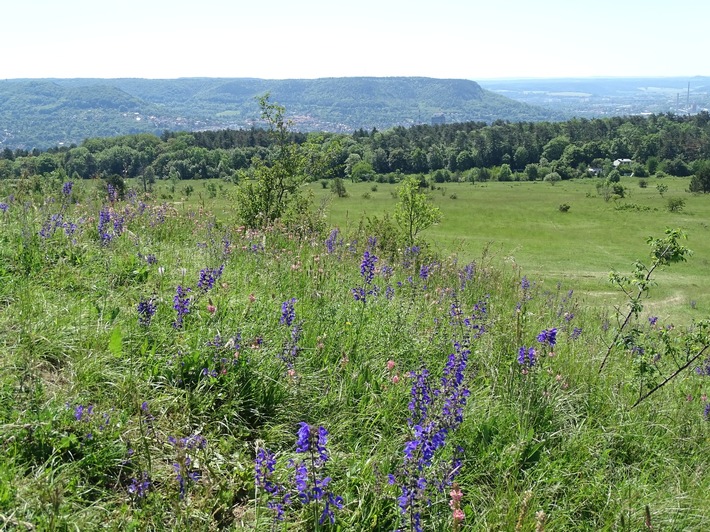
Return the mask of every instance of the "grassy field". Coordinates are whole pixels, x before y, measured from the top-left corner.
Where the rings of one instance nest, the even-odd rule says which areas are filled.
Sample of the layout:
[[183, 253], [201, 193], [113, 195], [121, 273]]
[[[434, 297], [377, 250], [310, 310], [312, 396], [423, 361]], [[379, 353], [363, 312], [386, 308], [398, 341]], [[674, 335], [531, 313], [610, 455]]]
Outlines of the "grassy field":
[[[348, 185], [351, 197], [331, 200], [327, 226], [321, 231], [299, 233], [280, 225], [246, 231], [235, 217], [227, 183], [210, 198], [206, 183], [161, 183], [152, 198], [133, 191], [119, 200], [98, 182], [67, 184], [48, 179], [0, 184], [0, 376], [0, 528], [14, 530], [240, 530], [271, 531], [710, 530], [710, 384], [710, 321], [697, 320], [687, 327], [669, 319], [676, 309], [706, 317], [704, 294], [698, 289], [696, 309], [650, 299], [640, 317], [621, 329], [613, 307], [603, 305], [603, 271], [614, 266], [626, 272], [632, 260], [649, 254], [643, 237], [661, 234], [666, 225], [686, 227], [696, 256], [659, 277], [658, 294], [681, 293], [701, 277], [703, 197], [690, 197], [683, 213], [668, 214], [653, 189], [633, 193], [627, 201], [659, 210], [620, 211], [594, 195], [593, 183], [449, 185], [432, 196], [444, 212], [444, 221], [425, 236], [436, 241], [433, 252], [386, 254], [358, 228], [360, 216], [386, 212], [393, 207], [392, 185]], [[681, 194], [682, 182], [667, 180], [675, 194]], [[653, 314], [653, 304], [663, 305], [669, 316]], [[576, 282], [582, 279], [589, 295], [580, 295]], [[558, 212], [562, 201], [572, 205], [568, 213]], [[329, 193], [313, 185], [317, 197]], [[494, 258], [481, 258], [487, 246]]]
[[[426, 232], [426, 237], [441, 254], [455, 252], [464, 259], [480, 258], [484, 250], [495, 255], [501, 264], [518, 265], [526, 275], [554, 286], [558, 281], [583, 293], [592, 305], [609, 305], [618, 301], [618, 293], [607, 283], [610, 270], [628, 272], [634, 260], [647, 260], [648, 250], [645, 241], [648, 236], [661, 236], [666, 228], [682, 228], [688, 236], [687, 246], [695, 252], [689, 261], [658, 273], [658, 286], [653, 292], [647, 307], [654, 313], [685, 322], [710, 312], [710, 286], [706, 281], [710, 272], [710, 197], [687, 194], [687, 179], [666, 177], [662, 179], [648, 178], [648, 188], [639, 188], [638, 179], [626, 177], [622, 181], [628, 192], [624, 199], [606, 202], [596, 192], [596, 178], [559, 182], [554, 186], [541, 182], [446, 183], [439, 186], [430, 196], [443, 213], [442, 223]], [[397, 185], [379, 184], [374, 192], [371, 183], [346, 184], [349, 198], [332, 197], [328, 205], [328, 219], [331, 224], [346, 228], [356, 227], [362, 216], [381, 215], [392, 210], [396, 201], [393, 195]], [[669, 212], [666, 207], [668, 197], [681, 197], [687, 202], [682, 212]], [[313, 184], [313, 191], [319, 199], [329, 195], [319, 184]], [[657, 183], [665, 183], [669, 188], [662, 198], [656, 188]], [[559, 212], [560, 204], [570, 204], [569, 212]]]

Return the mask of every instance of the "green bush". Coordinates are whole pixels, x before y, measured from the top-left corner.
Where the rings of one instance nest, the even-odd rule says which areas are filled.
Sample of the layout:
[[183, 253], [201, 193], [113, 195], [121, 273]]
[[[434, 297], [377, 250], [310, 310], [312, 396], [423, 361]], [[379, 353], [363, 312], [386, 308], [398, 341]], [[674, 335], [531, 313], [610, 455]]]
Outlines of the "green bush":
[[681, 212], [685, 206], [685, 199], [678, 197], [669, 197], [666, 203], [666, 207], [669, 212]]

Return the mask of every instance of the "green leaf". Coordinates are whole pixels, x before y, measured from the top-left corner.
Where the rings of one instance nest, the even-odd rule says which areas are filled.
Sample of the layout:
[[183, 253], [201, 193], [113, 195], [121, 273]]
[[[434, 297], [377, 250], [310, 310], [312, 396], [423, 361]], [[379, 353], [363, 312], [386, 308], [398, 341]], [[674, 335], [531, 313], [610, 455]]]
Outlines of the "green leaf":
[[116, 357], [120, 357], [122, 354], [122, 334], [119, 326], [116, 326], [112, 331], [108, 346], [109, 351]]

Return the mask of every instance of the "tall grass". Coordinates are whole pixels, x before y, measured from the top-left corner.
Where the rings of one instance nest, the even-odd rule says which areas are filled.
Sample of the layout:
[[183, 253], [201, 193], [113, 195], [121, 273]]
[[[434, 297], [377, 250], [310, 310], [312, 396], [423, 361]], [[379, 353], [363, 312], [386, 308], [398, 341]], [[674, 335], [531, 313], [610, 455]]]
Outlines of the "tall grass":
[[[9, 207], [0, 214], [0, 360], [0, 517], [4, 527], [21, 529], [372, 530], [534, 530], [639, 530], [649, 518], [654, 529], [701, 530], [710, 528], [708, 459], [707, 378], [690, 368], [633, 409], [640, 390], [656, 378], [637, 348], [659, 341], [660, 330], [679, 345], [692, 332], [659, 319], [651, 325], [644, 312], [634, 324], [634, 344], [615, 344], [604, 372], [597, 370], [617, 330], [616, 311], [589, 305], [575, 296], [574, 287], [547, 281], [510, 260], [504, 268], [487, 254], [460, 256], [427, 250], [387, 253], [354, 223], [335, 233], [296, 235], [277, 225], [262, 231], [244, 231], [225, 210], [216, 218], [208, 204], [171, 206], [132, 194], [117, 200], [89, 183], [77, 183], [67, 197], [60, 183], [48, 181], [39, 190], [8, 183], [0, 197]], [[46, 238], [38, 233], [62, 207], [62, 224], [76, 223], [73, 233], [62, 225]], [[520, 347], [533, 348], [534, 358], [519, 362]], [[460, 502], [450, 506], [454, 480], [461, 491]], [[110, 223], [100, 231], [99, 213], [108, 212]], [[453, 506], [463, 511], [463, 521], [454, 520]]]

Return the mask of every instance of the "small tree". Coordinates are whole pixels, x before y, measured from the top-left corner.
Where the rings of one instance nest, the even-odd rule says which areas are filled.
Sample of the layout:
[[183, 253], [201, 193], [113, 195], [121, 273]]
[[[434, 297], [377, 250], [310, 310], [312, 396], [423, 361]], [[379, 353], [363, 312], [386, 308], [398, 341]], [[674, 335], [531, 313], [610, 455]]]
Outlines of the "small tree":
[[550, 172], [544, 177], [544, 181], [549, 182], [553, 186], [562, 179], [558, 172]]
[[498, 176], [498, 181], [511, 181], [513, 176], [511, 168], [509, 164], [502, 164], [499, 171]]
[[408, 240], [408, 245], [414, 245], [416, 237], [420, 232], [439, 222], [441, 218], [441, 214], [440, 209], [431, 203], [425, 192], [420, 190], [419, 181], [415, 176], [408, 176], [401, 184], [398, 191], [399, 201], [395, 206], [394, 217]]
[[345, 187], [344, 182], [341, 178], [333, 178], [331, 185], [331, 192], [341, 198], [346, 197], [348, 195]]
[[243, 181], [237, 192], [239, 215], [245, 225], [252, 228], [266, 226], [278, 219], [290, 209], [300, 212], [304, 210], [301, 206], [294, 205], [300, 201], [299, 188], [305, 181], [305, 159], [296, 143], [292, 141], [289, 130], [290, 123], [284, 118], [285, 108], [270, 102], [268, 94], [258, 99], [262, 119], [266, 121], [269, 127], [269, 134], [274, 142], [274, 156], [269, 162], [257, 158], [253, 162], [255, 180]]

